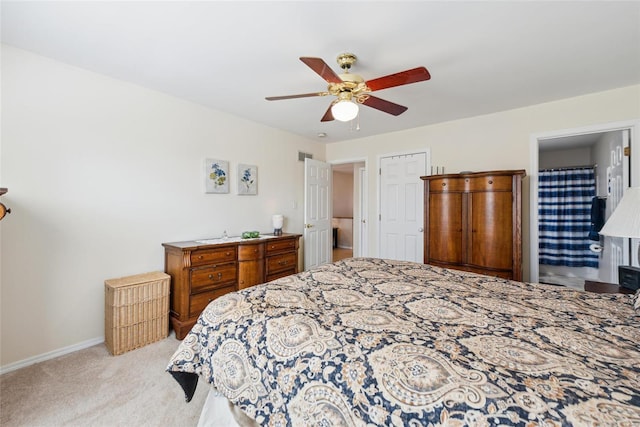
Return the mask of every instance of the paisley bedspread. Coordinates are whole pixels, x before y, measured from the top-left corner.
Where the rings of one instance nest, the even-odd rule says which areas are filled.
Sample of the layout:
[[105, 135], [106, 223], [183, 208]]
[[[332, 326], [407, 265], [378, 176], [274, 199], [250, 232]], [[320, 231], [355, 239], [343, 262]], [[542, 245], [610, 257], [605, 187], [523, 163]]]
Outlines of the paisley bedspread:
[[640, 426], [640, 313], [633, 308], [631, 295], [587, 293], [557, 286], [523, 283], [415, 263], [368, 258], [351, 258], [221, 297], [211, 302], [169, 362], [167, 370], [175, 376], [190, 375], [210, 383], [260, 425], [279, 426], [329, 425], [336, 426], [498, 425], [521, 426], [599, 425]]

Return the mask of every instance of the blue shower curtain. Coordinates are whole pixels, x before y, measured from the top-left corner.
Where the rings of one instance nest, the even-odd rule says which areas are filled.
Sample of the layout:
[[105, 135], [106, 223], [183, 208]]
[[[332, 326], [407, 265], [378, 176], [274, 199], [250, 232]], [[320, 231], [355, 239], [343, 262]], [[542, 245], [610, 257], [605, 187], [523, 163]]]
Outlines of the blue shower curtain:
[[598, 268], [598, 254], [589, 250], [589, 235], [591, 224], [591, 206], [592, 200], [595, 195], [595, 176], [593, 168], [577, 168], [575, 169], [560, 169], [540, 170], [538, 184], [539, 244], [539, 260], [540, 264], [559, 266], [582, 267], [591, 267]]

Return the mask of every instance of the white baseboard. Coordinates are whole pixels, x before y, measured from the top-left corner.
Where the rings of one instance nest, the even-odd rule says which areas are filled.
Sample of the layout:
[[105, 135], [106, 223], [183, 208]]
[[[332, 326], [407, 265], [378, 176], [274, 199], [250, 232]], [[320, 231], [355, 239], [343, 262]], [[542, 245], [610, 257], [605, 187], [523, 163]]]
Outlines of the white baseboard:
[[48, 360], [80, 350], [94, 346], [104, 342], [105, 341], [104, 337], [98, 337], [82, 342], [35, 356], [0, 367], [0, 375], [13, 371], [38, 363]]

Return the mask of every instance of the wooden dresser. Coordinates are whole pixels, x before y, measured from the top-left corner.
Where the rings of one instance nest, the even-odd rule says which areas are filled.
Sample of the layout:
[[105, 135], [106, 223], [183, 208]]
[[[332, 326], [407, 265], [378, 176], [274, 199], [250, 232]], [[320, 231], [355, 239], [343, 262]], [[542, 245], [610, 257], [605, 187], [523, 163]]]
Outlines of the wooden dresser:
[[420, 178], [424, 181], [424, 263], [521, 281], [522, 277], [522, 231], [521, 226], [522, 206], [522, 179], [525, 175], [525, 170], [507, 170], [470, 173], [426, 176]]
[[165, 272], [171, 276], [170, 307], [170, 321], [178, 339], [183, 339], [195, 323], [202, 310], [213, 300], [227, 293], [269, 281], [298, 272], [298, 264], [299, 234], [284, 234], [280, 236], [265, 236], [260, 238], [243, 240], [231, 238], [227, 241], [216, 240], [212, 241], [194, 241], [163, 243], [165, 250]]

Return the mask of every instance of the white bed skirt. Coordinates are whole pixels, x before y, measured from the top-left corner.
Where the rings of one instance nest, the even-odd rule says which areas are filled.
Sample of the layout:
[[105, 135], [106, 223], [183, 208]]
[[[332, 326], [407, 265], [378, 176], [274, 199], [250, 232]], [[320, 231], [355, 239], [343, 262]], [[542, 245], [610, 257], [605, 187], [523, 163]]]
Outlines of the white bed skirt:
[[233, 409], [233, 407], [226, 397], [220, 393], [213, 387], [211, 387], [201, 413], [200, 418], [198, 423], [198, 427], [251, 427], [258, 425], [238, 409]]

